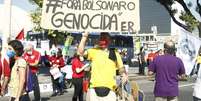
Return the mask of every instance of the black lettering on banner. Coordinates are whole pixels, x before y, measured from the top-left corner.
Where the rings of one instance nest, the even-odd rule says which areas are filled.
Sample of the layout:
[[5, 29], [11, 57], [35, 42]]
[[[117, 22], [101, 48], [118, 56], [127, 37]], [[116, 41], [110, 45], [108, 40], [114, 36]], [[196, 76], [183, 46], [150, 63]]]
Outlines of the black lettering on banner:
[[[90, 19], [90, 26], [92, 29], [99, 29], [100, 27], [97, 26], [95, 27], [95, 26], [93, 26], [94, 23], [96, 23], [96, 20], [94, 20], [96, 17], [101, 17], [101, 14], [97, 14], [95, 15]], [[100, 23], [100, 26], [101, 26], [101, 23]], [[93, 23], [93, 22], [95, 22]], [[102, 21], [101, 22], [102, 22]]]
[[81, 18], [81, 14], [80, 13], [77, 20], [75, 15], [74, 14], [73, 23], [73, 29], [76, 25], [76, 29], [80, 29], [80, 24], [81, 20], [80, 22]]
[[[52, 16], [51, 21], [52, 25], [57, 28], [61, 27], [63, 24], [62, 22], [64, 21], [62, 19], [58, 17], [58, 18], [55, 16], [60, 15], [64, 15], [64, 13], [62, 12], [58, 12], [56, 13]], [[56, 17], [58, 19], [53, 19]], [[57, 24], [55, 23], [58, 22]]]
[[130, 32], [134, 32], [133, 26], [134, 28], [134, 22], [130, 21], [128, 23], [128, 31]]
[[83, 0], [82, 9], [83, 10], [96, 10], [98, 9], [94, 9], [94, 1], [92, 0], [93, 1]]
[[[111, 17], [111, 26], [110, 27], [112, 26], [112, 22], [115, 26], [115, 30], [118, 30], [118, 26], [117, 15], [115, 14], [114, 13]], [[111, 29], [112, 28], [110, 28], [110, 29]]]
[[135, 8], [135, 3], [133, 2], [120, 1], [98, 0], [93, 1], [95, 0], [47, 0], [46, 7], [46, 13], [48, 13], [51, 7], [52, 9], [52, 13], [55, 13], [57, 9], [57, 8], [61, 8], [66, 7], [69, 9], [76, 10], [105, 10], [111, 11], [116, 10], [134, 10]]
[[119, 9], [118, 2], [114, 2], [113, 7], [113, 11], [116, 6], [116, 9]]
[[110, 10], [113, 9], [113, 2], [108, 2], [108, 7]]
[[94, 11], [95, 10], [96, 10], [94, 7], [94, 1], [92, 0], [90, 3], [90, 9]]
[[47, 8], [46, 9], [46, 13], [48, 13], [50, 8], [52, 7], [52, 13], [56, 13], [55, 12], [57, 8], [58, 7], [62, 8], [62, 0], [47, 0], [48, 3], [46, 4]]
[[101, 15], [101, 20], [100, 25], [100, 29], [103, 29], [103, 23], [102, 19], [104, 19], [102, 15], [104, 14], [102, 12]]
[[128, 9], [130, 10], [134, 10], [135, 8], [135, 3], [133, 2], [129, 2], [127, 6]]
[[66, 2], [63, 1], [63, 4], [66, 4], [66, 7], [70, 9], [73, 9], [74, 4], [73, 6], [73, 0], [66, 0], [68, 1], [65, 0]]
[[101, 7], [103, 8], [101, 9], [107, 9], [108, 7], [107, 2], [106, 1], [102, 1]]
[[96, 5], [100, 8], [98, 9], [97, 7], [97, 10], [101, 10], [101, 8], [102, 8], [100, 3], [102, 2], [99, 0], [96, 2]]
[[82, 5], [82, 10], [86, 10], [88, 6], [88, 4], [87, 0], [83, 0]]
[[[82, 21], [81, 26], [83, 29], [87, 29], [88, 27], [89, 20], [89, 16], [87, 14], [83, 14], [81, 18], [81, 23]], [[84, 25], [84, 21], [86, 21], [86, 25], [84, 27], [83, 23]], [[85, 18], [87, 19], [84, 19]]]
[[125, 11], [126, 9], [126, 2], [124, 1], [120, 1], [119, 4], [119, 9], [117, 10], [121, 10], [122, 6], [123, 7]]
[[[102, 30], [105, 30], [108, 28], [110, 30], [111, 29], [111, 19], [110, 16], [106, 15], [103, 16], [103, 19], [101, 19], [101, 22], [103, 22]], [[108, 27], [109, 27], [109, 28]]]
[[126, 27], [126, 23], [127, 22], [123, 21], [121, 23], [121, 31], [124, 32], [127, 30]]
[[[72, 19], [76, 18], [74, 17], [76, 16], [72, 13], [68, 13], [64, 18], [64, 24], [67, 28], [71, 29], [74, 28], [73, 24], [74, 26], [73, 21]], [[71, 25], [71, 26], [70, 27], [70, 25]]]
[[[88, 16], [90, 15], [84, 14], [77, 14], [79, 15], [72, 13], [67, 13], [66, 15], [62, 12], [58, 12], [56, 13], [52, 16], [51, 21], [52, 25], [57, 28], [62, 27], [64, 25], [66, 28], [71, 29], [77, 29], [77, 30], [90, 28], [93, 29], [110, 30], [113, 28], [117, 31], [118, 29], [118, 19], [116, 14], [114, 14], [110, 16], [106, 14], [104, 15], [103, 13], [99, 14], [96, 14], [90, 17]], [[132, 28], [132, 24], [133, 23], [129, 24]]]
[[81, 10], [81, 7], [80, 0], [74, 0], [74, 4], [73, 2], [75, 10]]
[[63, 6], [65, 4], [68, 9], [81, 10], [81, 4], [80, 0], [63, 0]]

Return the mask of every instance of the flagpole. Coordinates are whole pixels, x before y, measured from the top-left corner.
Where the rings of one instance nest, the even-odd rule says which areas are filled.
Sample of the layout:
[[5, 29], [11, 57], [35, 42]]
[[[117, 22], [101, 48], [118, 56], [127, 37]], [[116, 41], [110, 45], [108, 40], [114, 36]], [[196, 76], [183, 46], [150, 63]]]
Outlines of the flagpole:
[[12, 10], [12, 0], [4, 0], [4, 6], [5, 16], [4, 21], [5, 19], [5, 26], [4, 24], [5, 27], [3, 35], [4, 35], [4, 38], [7, 42], [8, 40], [11, 36], [11, 20], [12, 12], [11, 14]]
[[4, 26], [2, 40], [2, 46], [3, 46], [2, 50], [2, 54], [4, 54], [5, 48], [6, 47], [7, 47], [8, 42], [11, 37], [11, 18], [12, 14], [11, 16], [12, 6], [12, 0], [4, 0], [4, 15], [5, 13], [4, 20], [4, 24], [3, 22]]

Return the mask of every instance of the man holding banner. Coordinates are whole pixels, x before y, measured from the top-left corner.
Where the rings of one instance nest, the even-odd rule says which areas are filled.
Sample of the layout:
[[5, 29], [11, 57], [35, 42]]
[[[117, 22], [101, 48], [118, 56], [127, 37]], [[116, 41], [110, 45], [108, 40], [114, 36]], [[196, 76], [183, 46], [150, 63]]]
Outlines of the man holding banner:
[[110, 38], [109, 33], [105, 32], [101, 32], [100, 35], [98, 46], [97, 48], [93, 48], [89, 49], [84, 53], [85, 44], [88, 36], [88, 33], [84, 33], [82, 36], [81, 41], [78, 47], [78, 53], [85, 56], [89, 60], [91, 61], [91, 74], [90, 85], [89, 89], [87, 93], [87, 101], [116, 101], [116, 93], [115, 95], [114, 90], [116, 87], [116, 77], [115, 79], [116, 74], [116, 70], [119, 69], [123, 76], [123, 81], [125, 82], [127, 79], [127, 75], [125, 74], [125, 70], [123, 67], [123, 63], [120, 55], [117, 51], [110, 49], [109, 50]]

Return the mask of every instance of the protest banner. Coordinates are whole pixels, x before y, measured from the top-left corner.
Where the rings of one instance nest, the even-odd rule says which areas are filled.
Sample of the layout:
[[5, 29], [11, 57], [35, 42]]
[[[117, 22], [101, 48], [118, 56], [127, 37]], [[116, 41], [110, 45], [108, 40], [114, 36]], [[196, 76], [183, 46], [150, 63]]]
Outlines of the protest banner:
[[42, 15], [41, 26], [46, 29], [61, 30], [72, 31], [76, 31], [83, 32], [81, 31], [98, 32], [134, 32], [139, 31], [140, 27], [139, 22], [139, 0], [44, 0], [43, 2]]
[[59, 69], [60, 68], [54, 67], [50, 69], [50, 72], [54, 79], [56, 79], [62, 76], [62, 74]]
[[193, 36], [193, 34], [183, 29], [181, 29], [181, 32], [179, 36], [177, 51], [176, 55], [183, 61], [185, 68], [187, 76], [188, 74], [189, 76], [192, 71], [195, 65], [195, 61], [198, 54], [198, 51], [201, 45], [201, 40], [197, 37]]

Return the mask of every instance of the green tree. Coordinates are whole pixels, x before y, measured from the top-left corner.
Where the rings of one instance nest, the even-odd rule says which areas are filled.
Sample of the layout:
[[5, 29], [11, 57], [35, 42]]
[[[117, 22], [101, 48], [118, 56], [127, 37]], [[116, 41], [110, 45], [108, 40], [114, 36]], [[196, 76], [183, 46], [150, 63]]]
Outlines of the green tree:
[[31, 16], [32, 21], [34, 24], [34, 26], [33, 31], [38, 32], [47, 32], [48, 34], [48, 38], [50, 41], [50, 43], [59, 44], [64, 44], [65, 40], [65, 38], [67, 34], [65, 31], [52, 30], [48, 29], [44, 29], [40, 26], [42, 11], [42, 6], [43, 0], [28, 0], [32, 3], [38, 5], [37, 9], [30, 14]]
[[[201, 37], [201, 22], [197, 20], [195, 16], [192, 13], [189, 8], [190, 7], [192, 6], [192, 2], [191, 2], [188, 4], [185, 3], [184, 0], [155, 0], [158, 2], [165, 7], [165, 8], [168, 12], [174, 22], [181, 27], [191, 32], [197, 27], [199, 31], [199, 37]], [[180, 19], [184, 21], [185, 23], [186, 24], [181, 23], [178, 19], [175, 18], [175, 14], [177, 11], [178, 10], [172, 7], [172, 6], [175, 2], [179, 3], [183, 8], [184, 10], [185, 11], [181, 13]], [[200, 17], [201, 15], [201, 6], [199, 2], [199, 0], [196, 0], [197, 6], [196, 10], [198, 13]]]

